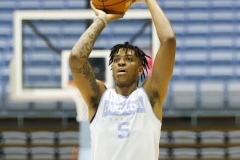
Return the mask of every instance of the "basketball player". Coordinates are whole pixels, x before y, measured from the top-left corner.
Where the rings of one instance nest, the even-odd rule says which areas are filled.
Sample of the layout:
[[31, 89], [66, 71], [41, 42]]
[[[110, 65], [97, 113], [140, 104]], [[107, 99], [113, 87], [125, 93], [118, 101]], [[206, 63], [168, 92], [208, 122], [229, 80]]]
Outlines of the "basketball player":
[[95, 41], [106, 26], [109, 23], [123, 17], [123, 15], [106, 14], [104, 11], [98, 10], [92, 6], [94, 11], [97, 16], [91, 25], [81, 36], [72, 49], [69, 59], [70, 66], [74, 80], [88, 107], [91, 136], [92, 156], [92, 160], [157, 160], [159, 153], [159, 145], [162, 120], [162, 106], [166, 96], [167, 90], [173, 71], [176, 46], [175, 34], [169, 21], [156, 1], [157, 0], [145, 0], [152, 17], [157, 33], [161, 45], [157, 52], [154, 62], [152, 73], [145, 81], [141, 87], [138, 87], [138, 76], [143, 76], [148, 66], [145, 53], [137, 47], [133, 46], [128, 43], [118, 44], [111, 49], [110, 60], [115, 87], [112, 89], [107, 89], [104, 84], [96, 79], [93, 70], [88, 62], [88, 58], [94, 46]]

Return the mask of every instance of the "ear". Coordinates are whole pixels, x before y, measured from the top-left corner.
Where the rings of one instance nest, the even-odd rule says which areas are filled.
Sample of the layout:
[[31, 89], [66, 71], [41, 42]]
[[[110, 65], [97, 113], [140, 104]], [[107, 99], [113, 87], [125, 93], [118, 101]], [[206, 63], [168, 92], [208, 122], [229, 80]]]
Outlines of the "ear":
[[144, 70], [143, 71], [143, 66], [140, 66], [138, 70], [139, 74], [139, 76], [143, 74]]

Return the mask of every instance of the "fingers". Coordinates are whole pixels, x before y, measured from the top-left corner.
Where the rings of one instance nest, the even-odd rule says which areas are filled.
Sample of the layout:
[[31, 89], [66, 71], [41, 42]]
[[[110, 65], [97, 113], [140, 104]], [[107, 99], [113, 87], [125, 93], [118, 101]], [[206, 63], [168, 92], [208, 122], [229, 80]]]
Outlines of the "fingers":
[[107, 19], [108, 23], [111, 22], [112, 22], [118, 19], [123, 18], [123, 17], [125, 14], [126, 13], [122, 14], [107, 14]]
[[121, 14], [114, 14], [115, 18], [118, 19], [123, 18], [125, 14], [125, 13]]
[[120, 14], [107, 14], [103, 11], [95, 8], [95, 7], [92, 2], [93, 1], [90, 1], [90, 5], [93, 10], [94, 11], [96, 16], [100, 16], [105, 18], [106, 19], [108, 23], [114, 21], [118, 19], [123, 18], [123, 17], [125, 14], [126, 13]]
[[94, 10], [95, 14], [96, 16], [97, 14], [97, 10], [93, 4], [92, 1], [90, 1], [90, 5], [93, 10]]

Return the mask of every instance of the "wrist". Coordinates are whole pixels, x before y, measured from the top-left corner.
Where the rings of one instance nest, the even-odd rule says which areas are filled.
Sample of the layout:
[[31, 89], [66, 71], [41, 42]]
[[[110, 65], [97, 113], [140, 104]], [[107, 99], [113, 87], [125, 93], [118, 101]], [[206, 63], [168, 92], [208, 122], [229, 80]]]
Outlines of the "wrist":
[[105, 28], [106, 28], [108, 23], [107, 22], [107, 21], [104, 17], [100, 16], [98, 16], [94, 18], [94, 22], [98, 19], [99, 19], [104, 22]]

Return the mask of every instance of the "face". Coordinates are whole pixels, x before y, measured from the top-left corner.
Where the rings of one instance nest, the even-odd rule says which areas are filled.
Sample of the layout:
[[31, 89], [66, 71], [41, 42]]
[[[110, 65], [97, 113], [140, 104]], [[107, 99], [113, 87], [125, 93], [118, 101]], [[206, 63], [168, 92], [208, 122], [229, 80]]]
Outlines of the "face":
[[138, 76], [142, 74], [143, 70], [143, 68], [139, 63], [138, 57], [136, 57], [134, 51], [132, 50], [128, 50], [127, 54], [125, 49], [119, 49], [119, 52], [114, 55], [112, 66], [113, 77], [115, 84], [116, 85], [122, 87], [126, 87], [131, 85], [135, 82], [137, 86], [138, 80]]

